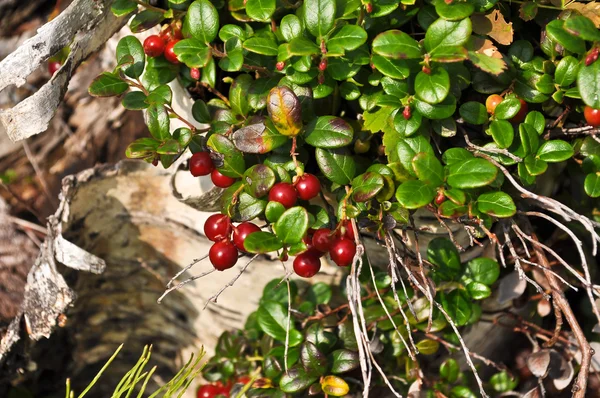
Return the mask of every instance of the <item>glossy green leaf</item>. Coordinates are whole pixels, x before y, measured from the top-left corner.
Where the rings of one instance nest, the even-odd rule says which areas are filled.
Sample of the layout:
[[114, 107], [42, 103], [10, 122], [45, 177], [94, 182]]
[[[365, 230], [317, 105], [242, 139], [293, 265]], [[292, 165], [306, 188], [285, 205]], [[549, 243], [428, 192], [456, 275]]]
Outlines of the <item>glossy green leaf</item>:
[[596, 172], [597, 173], [591, 173], [586, 175], [584, 182], [584, 189], [587, 195], [593, 198], [600, 197], [600, 173]]
[[192, 108], [192, 114], [195, 120], [201, 123], [210, 123], [211, 119], [210, 114], [208, 107], [205, 102], [201, 100], [194, 101]]
[[442, 156], [442, 160], [447, 166], [457, 163], [471, 159], [473, 159], [472, 153], [463, 148], [455, 147], [456, 148], [451, 148], [445, 151]]
[[391, 78], [398, 79], [406, 79], [410, 74], [410, 69], [409, 65], [407, 61], [402, 59], [394, 59], [374, 54], [371, 61], [374, 67], [383, 74]]
[[266, 196], [275, 183], [276, 179], [274, 171], [269, 167], [263, 164], [256, 164], [245, 171], [243, 179], [244, 183], [244, 190], [254, 197], [259, 198]]
[[88, 90], [89, 94], [95, 97], [106, 97], [119, 95], [125, 92], [130, 86], [118, 76], [114, 74], [108, 72], [104, 72], [93, 80]]
[[276, 222], [285, 211], [286, 210], [284, 206], [280, 203], [275, 201], [269, 201], [266, 206], [265, 211], [265, 216], [269, 222], [274, 223]]
[[316, 345], [309, 341], [305, 341], [301, 347], [301, 351], [300, 358], [303, 365], [306, 370], [313, 374], [323, 375], [326, 371], [328, 367], [328, 360], [326, 356], [316, 347]]
[[485, 124], [488, 120], [488, 114], [485, 105], [479, 102], [473, 101], [462, 104], [459, 109], [459, 112], [462, 118], [468, 123], [476, 125], [480, 125]]
[[428, 75], [422, 71], [417, 74], [415, 81], [415, 91], [417, 96], [421, 99], [430, 104], [439, 104], [448, 96], [450, 89], [450, 78], [447, 71], [441, 67], [434, 67]]
[[546, 32], [549, 38], [555, 41], [568, 50], [572, 52], [578, 54], [583, 54], [586, 50], [585, 41], [582, 39], [575, 36], [568, 32], [564, 28], [564, 20], [558, 19], [549, 22], [546, 26]]
[[415, 104], [417, 110], [424, 116], [428, 118], [437, 120], [444, 119], [451, 117], [454, 113], [456, 109], [456, 98], [452, 95], [448, 95], [443, 101], [437, 104], [431, 104], [427, 102], [416, 99], [412, 102]]
[[416, 154], [412, 161], [412, 166], [419, 180], [420, 180], [434, 187], [442, 185], [444, 178], [443, 168], [436, 156], [429, 152], [421, 152]]
[[504, 120], [495, 120], [490, 123], [488, 132], [492, 135], [492, 137], [499, 148], [507, 148], [511, 146], [513, 142], [514, 138], [514, 130], [512, 125], [508, 121]]
[[490, 377], [490, 383], [494, 390], [502, 393], [507, 392], [513, 390], [518, 386], [519, 382], [518, 378], [514, 376], [510, 376], [507, 371], [502, 371]]
[[572, 146], [568, 143], [562, 140], [551, 140], [543, 143], [537, 151], [537, 156], [538, 158], [547, 162], [561, 162], [567, 160], [573, 156], [574, 152]]
[[285, 211], [278, 219], [274, 226], [275, 233], [285, 244], [292, 244], [300, 242], [306, 234], [309, 220], [307, 211], [304, 207], [296, 206]]
[[396, 59], [417, 59], [422, 57], [422, 53], [419, 44], [408, 34], [399, 30], [388, 30], [375, 37], [372, 43], [373, 53], [389, 58]]
[[527, 124], [531, 125], [537, 131], [538, 135], [540, 135], [544, 133], [546, 121], [542, 113], [537, 111], [533, 111], [528, 113], [526, 117], [524, 122]]
[[211, 56], [211, 49], [204, 43], [199, 40], [192, 38], [178, 41], [173, 48], [173, 50], [177, 56], [178, 60], [191, 68], [204, 68], [208, 63]]
[[383, 176], [375, 172], [367, 172], [358, 176], [352, 180], [352, 188], [353, 186], [352, 198], [357, 202], [365, 202], [377, 195], [384, 187], [384, 180]]
[[592, 20], [584, 16], [578, 15], [571, 15], [564, 23], [564, 29], [573, 35], [581, 38], [588, 41], [596, 42], [600, 41], [600, 32]]
[[418, 132], [422, 124], [422, 115], [418, 112], [413, 112], [411, 116], [408, 120], [404, 118], [403, 112], [398, 111], [394, 118], [394, 126], [397, 131], [407, 137], [411, 136]]
[[450, 21], [440, 18], [431, 24], [427, 30], [425, 35], [424, 46], [427, 52], [431, 53], [435, 52], [437, 48], [442, 48], [450, 46], [454, 47], [464, 45], [468, 40], [471, 34], [472, 28], [471, 21], [468, 17], [459, 21]]
[[[169, 62], [163, 57], [155, 57], [157, 58], [148, 57], [147, 59], [146, 68], [142, 77], [142, 83], [148, 90], [152, 90], [161, 85], [171, 82], [177, 75], [180, 67]], [[205, 73], [203, 73], [204, 78]]]
[[161, 85], [150, 92], [146, 98], [146, 102], [150, 105], [160, 105], [171, 104], [172, 98], [172, 91], [170, 87], [166, 85]]
[[538, 150], [539, 146], [540, 139], [535, 128], [527, 124], [523, 123], [519, 125], [519, 134], [523, 147], [525, 154], [529, 154], [534, 153]]
[[219, 17], [217, 9], [214, 6], [209, 0], [195, 0], [190, 6], [185, 16], [183, 24], [183, 29], [184, 35], [188, 35], [198, 40], [202, 43], [208, 44], [216, 38], [219, 30]]
[[472, 310], [469, 295], [463, 290], [456, 289], [448, 293], [444, 292], [440, 294], [440, 299], [442, 306], [457, 326], [463, 326], [468, 322], [472, 314]]
[[349, 151], [344, 148], [340, 149], [331, 149], [317, 148], [315, 152], [316, 161], [323, 175], [333, 182], [342, 185], [348, 184], [354, 177], [356, 173], [356, 164], [353, 156]]
[[362, 27], [355, 25], [344, 25], [337, 29], [331, 34], [326, 42], [327, 50], [344, 54], [347, 51], [355, 50], [365, 43], [367, 39], [367, 32]]
[[440, 366], [439, 372], [441, 377], [445, 380], [450, 383], [454, 383], [458, 379], [460, 372], [460, 367], [458, 363], [455, 359], [449, 358], [444, 361]]
[[111, 5], [111, 10], [114, 15], [118, 17], [124, 16], [132, 12], [137, 10], [138, 6], [133, 0], [114, 0]]
[[490, 288], [484, 284], [476, 282], [471, 282], [466, 286], [466, 290], [473, 300], [482, 300], [490, 296], [492, 292]]
[[147, 30], [153, 27], [161, 22], [164, 18], [163, 13], [154, 11], [153, 10], [145, 9], [134, 16], [134, 17], [129, 24], [130, 29], [132, 33], [139, 33]]
[[499, 119], [510, 119], [514, 117], [519, 111], [521, 107], [521, 104], [518, 98], [511, 96], [512, 97], [507, 97], [502, 100], [497, 106], [494, 111], [494, 115]]
[[136, 159], [149, 157], [154, 155], [160, 144], [160, 141], [151, 138], [143, 137], [145, 138], [140, 138], [131, 143], [127, 148], [125, 153], [128, 158]]
[[478, 53], [473, 51], [468, 51], [468, 57], [472, 64], [483, 71], [490, 74], [495, 75], [499, 75], [508, 67], [503, 59], [495, 58], [482, 53]]
[[167, 112], [163, 105], [152, 105], [147, 109], [146, 118], [146, 123], [150, 132], [155, 139], [163, 141], [170, 138], [170, 120]]
[[577, 85], [581, 98], [586, 105], [596, 109], [600, 109], [600, 62], [597, 61], [588, 66], [582, 65], [579, 70], [577, 80]]
[[243, 48], [249, 51], [255, 53], [268, 56], [278, 56], [278, 45], [274, 38], [261, 36], [255, 36], [243, 41]]
[[575, 57], [571, 56], [566, 56], [560, 60], [556, 68], [554, 79], [556, 83], [563, 87], [567, 87], [573, 83], [577, 78], [578, 73], [579, 69], [579, 62]]
[[121, 102], [124, 108], [131, 110], [137, 110], [146, 109], [149, 105], [145, 102], [146, 98], [146, 95], [140, 91], [132, 91], [125, 94]]
[[302, 366], [298, 365], [288, 368], [288, 372], [283, 374], [279, 382], [279, 386], [282, 391], [289, 394], [297, 393], [302, 391], [308, 388], [312, 384], [317, 381], [319, 377], [311, 374], [305, 370]]
[[345, 373], [358, 368], [359, 364], [360, 364], [358, 354], [356, 351], [352, 351], [347, 349], [340, 349], [331, 353], [331, 360], [330, 358], [331, 366], [331, 372], [335, 374]]
[[231, 195], [228, 195], [228, 191], [231, 187], [235, 187], [239, 188], [238, 184], [234, 184], [224, 192], [222, 199], [223, 207], [227, 210], [227, 214], [231, 217], [233, 221], [240, 222], [253, 220], [254, 219], [263, 213], [266, 206], [266, 201], [261, 199], [256, 198], [246, 192], [242, 192], [238, 195], [238, 199], [235, 204], [232, 204]]
[[449, 239], [440, 237], [430, 241], [427, 248], [427, 258], [429, 262], [436, 266], [432, 271], [435, 276], [441, 280], [455, 280], [462, 272], [462, 267], [459, 253], [454, 244]]
[[498, 171], [494, 165], [485, 159], [477, 158], [474, 158], [462, 161], [451, 164], [448, 168], [447, 178], [448, 184], [454, 188], [464, 189], [467, 188], [476, 188], [488, 185], [495, 179]]
[[[286, 340], [286, 335], [288, 311], [284, 304], [272, 301], [266, 301], [261, 303], [257, 311], [257, 320], [260, 327], [266, 334], [277, 340], [282, 342]], [[289, 346], [292, 347], [299, 345], [303, 339], [302, 334], [292, 327], [289, 331]]]
[[305, 27], [310, 33], [318, 39], [322, 38], [333, 28], [336, 11], [336, 4], [335, 0], [305, 0], [303, 6]]
[[539, 159], [536, 155], [532, 154], [525, 157], [524, 162], [526, 168], [529, 173], [533, 176], [541, 175], [547, 170], [548, 166], [547, 162]]
[[428, 204], [434, 199], [436, 192], [430, 185], [418, 180], [411, 180], [403, 183], [397, 188], [395, 196], [399, 203], [404, 207], [408, 209], [415, 209], [423, 207]]
[[337, 148], [345, 146], [351, 143], [353, 139], [353, 130], [350, 124], [338, 117], [330, 116], [322, 116], [312, 120], [307, 126], [304, 137], [306, 142], [314, 147], [323, 148]]
[[233, 178], [238, 178], [243, 176], [246, 169], [245, 162], [242, 154], [228, 138], [223, 135], [217, 134], [212, 134], [207, 141], [207, 145], [217, 152], [223, 155], [223, 167], [219, 168], [220, 173]]
[[471, 2], [465, 1], [456, 1], [448, 3], [444, 0], [436, 0], [431, 4], [434, 4], [437, 14], [441, 17], [447, 20], [454, 21], [459, 21], [470, 16], [475, 10], [475, 6]]
[[225, 42], [232, 38], [237, 38], [243, 41], [247, 38], [247, 34], [245, 30], [241, 27], [237, 25], [231, 24], [226, 24], [221, 27], [218, 35], [221, 40]]
[[473, 281], [488, 285], [492, 285], [498, 278], [500, 274], [500, 268], [498, 262], [493, 259], [485, 257], [478, 257], [468, 262], [466, 268], [465, 276]]
[[491, 192], [480, 195], [477, 199], [477, 205], [480, 212], [500, 218], [505, 218], [513, 216], [516, 212], [516, 207], [512, 198], [504, 192], [500, 191], [498, 192]]
[[433, 62], [449, 63], [459, 62], [468, 59], [468, 52], [465, 47], [459, 46], [447, 46], [445, 47], [437, 47], [430, 55]]
[[296, 15], [288, 14], [283, 17], [280, 24], [280, 29], [283, 36], [286, 41], [289, 42], [295, 38], [300, 36], [302, 32], [302, 27], [300, 19]]
[[416, 347], [419, 353], [419, 354], [426, 355], [432, 355], [436, 353], [439, 349], [440, 344], [436, 341], [431, 339], [424, 339], [416, 343]]
[[131, 78], [139, 78], [143, 72], [145, 65], [145, 55], [141, 42], [134, 36], [124, 36], [119, 42], [116, 49], [116, 54], [117, 62], [120, 63], [123, 57], [131, 56], [133, 59], [133, 63], [125, 68], [124, 69], [124, 73]]
[[246, 12], [249, 17], [257, 21], [264, 22], [269, 22], [271, 17], [275, 11], [276, 7], [276, 0], [246, 0]]

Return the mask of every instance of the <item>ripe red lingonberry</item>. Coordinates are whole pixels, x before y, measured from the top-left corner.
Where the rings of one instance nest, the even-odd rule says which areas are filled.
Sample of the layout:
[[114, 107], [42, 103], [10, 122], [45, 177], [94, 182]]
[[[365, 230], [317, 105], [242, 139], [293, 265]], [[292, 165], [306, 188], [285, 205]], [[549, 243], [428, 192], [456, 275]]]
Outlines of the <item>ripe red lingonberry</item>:
[[174, 51], [174, 47], [177, 43], [180, 40], [172, 40], [167, 43], [164, 50], [164, 56], [167, 61], [173, 64], [179, 64], [180, 62], [177, 57]]
[[192, 155], [189, 162], [189, 168], [192, 175], [196, 177], [200, 176], [204, 176], [210, 174], [214, 169], [214, 165], [212, 160], [208, 152], [197, 152]]
[[320, 269], [321, 265], [319, 257], [310, 251], [305, 252], [300, 254], [294, 259], [293, 266], [294, 271], [297, 275], [305, 278], [309, 278], [317, 274]]
[[208, 384], [210, 385], [201, 385], [197, 392], [197, 398], [213, 398], [217, 396], [221, 392], [221, 388], [217, 386]]
[[52, 77], [58, 70], [59, 70], [62, 65], [59, 61], [52, 61], [48, 62], [48, 71]]
[[441, 205], [446, 199], [446, 198], [443, 191], [439, 191], [436, 196], [435, 201], [435, 202], [437, 205]]
[[596, 109], [589, 106], [585, 106], [584, 111], [584, 115], [585, 119], [588, 124], [589, 125], [593, 127], [599, 127], [600, 125], [600, 109]]
[[233, 242], [237, 248], [241, 251], [246, 251], [244, 244], [246, 237], [252, 233], [262, 231], [259, 227], [253, 223], [247, 222], [243, 222], [237, 226], [233, 228]]
[[143, 44], [143, 48], [146, 55], [150, 57], [157, 57], [163, 54], [165, 50], [166, 43], [160, 36], [156, 35], [151, 35], [146, 38]]
[[323, 58], [320, 62], [318, 67], [320, 71], [325, 71], [327, 68], [327, 59], [325, 58]]
[[281, 61], [276, 63], [276, 68], [278, 71], [282, 71], [285, 67], [285, 62]]
[[503, 100], [503, 99], [500, 95], [496, 94], [492, 94], [486, 99], [486, 103], [485, 103], [487, 111], [489, 114], [493, 114], [498, 104], [500, 104]]
[[194, 80], [199, 80], [201, 76], [200, 69], [196, 68], [191, 68], [190, 71], [190, 77]]
[[221, 241], [214, 243], [211, 247], [209, 251], [209, 258], [215, 269], [222, 271], [228, 269], [232, 267], [236, 264], [238, 257], [238, 251], [234, 245], [230, 241], [226, 240], [221, 240]]
[[517, 114], [512, 118], [511, 117], [510, 122], [515, 123], [520, 123], [524, 121], [528, 112], [528, 104], [523, 99], [519, 98], [520, 104], [521, 102], [521, 107]]
[[316, 249], [322, 252], [328, 252], [331, 248], [333, 241], [332, 231], [328, 228], [321, 228], [314, 233], [312, 240], [312, 246]]
[[237, 179], [226, 176], [221, 173], [216, 169], [214, 169], [211, 173], [211, 180], [215, 186], [222, 188], [226, 188], [232, 185], [236, 180]]
[[351, 220], [346, 220], [342, 221], [339, 229], [338, 234], [341, 238], [346, 238], [353, 241], [355, 240], [355, 236]]
[[372, 2], [371, 4], [370, 2], [365, 5], [366, 12], [369, 14], [373, 12], [373, 7]]
[[312, 199], [318, 195], [321, 189], [320, 183], [317, 177], [309, 173], [305, 173], [297, 179], [295, 187], [298, 195], [302, 200], [308, 200]]
[[338, 266], [343, 267], [351, 265], [355, 254], [356, 254], [356, 245], [353, 241], [349, 239], [342, 238], [334, 241], [331, 248], [329, 252], [331, 258]]
[[406, 121], [410, 119], [412, 115], [411, 113], [411, 109], [409, 105], [406, 105], [403, 110], [402, 114]]
[[422, 72], [428, 75], [432, 74], [431, 73], [431, 69], [427, 66], [424, 65], [422, 68]]
[[204, 232], [207, 238], [212, 241], [218, 241], [229, 238], [232, 229], [231, 225], [231, 221], [229, 217], [225, 215], [221, 214], [214, 214], [208, 217], [204, 225]]
[[589, 66], [595, 62], [598, 59], [599, 55], [599, 49], [596, 47], [590, 51], [586, 57], [585, 61], [585, 65], [588, 66]]
[[297, 200], [297, 194], [296, 190], [292, 184], [283, 182], [281, 182], [274, 185], [269, 192], [269, 201], [275, 201], [281, 203], [284, 207], [288, 208], [293, 207]]

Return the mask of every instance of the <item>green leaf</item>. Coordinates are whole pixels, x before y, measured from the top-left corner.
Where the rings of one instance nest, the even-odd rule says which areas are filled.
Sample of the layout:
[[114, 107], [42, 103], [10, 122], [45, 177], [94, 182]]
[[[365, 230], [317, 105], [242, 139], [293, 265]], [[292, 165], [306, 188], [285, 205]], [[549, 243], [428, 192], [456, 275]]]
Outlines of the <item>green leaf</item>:
[[[152, 90], [161, 85], [171, 82], [177, 75], [179, 70], [179, 66], [169, 62], [163, 57], [158, 57], [154, 58], [150, 57], [147, 60], [146, 68], [141, 81], [148, 90]], [[204, 78], [205, 73], [203, 73]]]
[[163, 105], [151, 105], [148, 109], [146, 115], [146, 123], [150, 132], [155, 139], [163, 141], [171, 137], [170, 132], [170, 120], [167, 112]]
[[410, 119], [406, 120], [402, 112], [398, 111], [394, 118], [394, 126], [397, 131], [407, 137], [411, 136], [418, 132], [422, 124], [422, 115], [418, 112], [413, 112]]
[[211, 49], [202, 42], [196, 39], [191, 38], [191, 39], [180, 40], [175, 45], [173, 49], [179, 61], [191, 68], [204, 68], [208, 63], [211, 56]]
[[494, 111], [494, 115], [499, 119], [503, 119], [505, 120], [513, 118], [519, 111], [521, 107], [521, 104], [518, 98], [513, 96], [505, 98], [499, 103]]
[[278, 219], [274, 226], [275, 233], [285, 244], [292, 244], [301, 242], [307, 231], [309, 222], [308, 213], [304, 207], [296, 206], [285, 211]]
[[327, 50], [337, 53], [343, 53], [357, 49], [367, 41], [367, 32], [362, 27], [355, 25], [343, 25], [342, 27], [337, 29], [331, 34], [326, 42]]
[[106, 97], [119, 95], [125, 92], [130, 86], [125, 82], [118, 76], [114, 74], [108, 72], [104, 72], [93, 80], [88, 90], [89, 94], [95, 97]]
[[396, 79], [406, 79], [410, 74], [410, 68], [408, 62], [402, 59], [394, 59], [374, 54], [372, 57], [371, 61], [374, 67], [380, 72], [386, 76]]
[[430, 55], [433, 62], [449, 63], [459, 62], [468, 59], [468, 51], [464, 47], [460, 46], [449, 46], [447, 47], [437, 47]]
[[547, 162], [561, 162], [567, 160], [573, 156], [574, 152], [572, 146], [568, 143], [562, 140], [551, 140], [543, 143], [537, 151], [537, 156], [538, 158]]
[[586, 175], [584, 183], [584, 189], [587, 195], [593, 198], [600, 197], [600, 173], [596, 172], [597, 173], [591, 173]]
[[566, 56], [560, 60], [556, 68], [554, 79], [555, 83], [563, 87], [567, 87], [577, 80], [577, 77], [579, 69], [579, 62], [575, 57], [571, 56]]
[[467, 42], [471, 34], [472, 28], [471, 21], [468, 17], [460, 21], [450, 21], [440, 18], [431, 24], [427, 30], [425, 35], [424, 46], [428, 53], [433, 53], [438, 48], [462, 46]]
[[288, 42], [292, 41], [295, 37], [300, 37], [302, 33], [302, 27], [300, 19], [296, 15], [288, 14], [282, 18], [280, 26], [280, 30], [284, 39]]
[[172, 100], [172, 91], [170, 87], [166, 85], [161, 85], [150, 92], [146, 98], [146, 102], [150, 105], [161, 105], [170, 104]]
[[276, 178], [274, 171], [269, 167], [263, 164], [256, 164], [245, 171], [243, 179], [244, 183], [244, 190], [255, 198], [260, 198], [266, 195], [275, 184]]
[[564, 20], [558, 19], [553, 20], [546, 25], [546, 32], [549, 38], [555, 41], [569, 51], [578, 54], [583, 54], [586, 50], [585, 41], [582, 39], [575, 36], [568, 32], [564, 28]]
[[[315, 323], [308, 327], [305, 333], [306, 340], [311, 342], [317, 346], [319, 350], [327, 352], [336, 344], [337, 338], [335, 334], [325, 330], [324, 326], [320, 323]], [[344, 338], [340, 331], [340, 338]]]
[[415, 81], [415, 90], [418, 97], [423, 100], [431, 104], [437, 104], [443, 101], [448, 96], [450, 89], [450, 79], [447, 71], [441, 67], [435, 67], [431, 69], [431, 73], [427, 74], [422, 71], [417, 74]]
[[[266, 301], [261, 303], [257, 311], [257, 320], [260, 327], [266, 334], [279, 341], [285, 341], [286, 339], [287, 320], [288, 314], [287, 308], [282, 303], [271, 301]], [[289, 346], [292, 347], [299, 345], [302, 341], [303, 338], [301, 333], [292, 326], [289, 331]]]
[[419, 353], [419, 354], [426, 355], [432, 355], [436, 353], [439, 349], [439, 342], [429, 339], [423, 339], [416, 344], [416, 347]]
[[322, 390], [326, 396], [341, 397], [345, 396], [349, 393], [350, 389], [349, 385], [340, 377], [330, 375], [325, 377], [321, 379], [320, 384]]
[[298, 37], [289, 42], [289, 50], [291, 55], [300, 56], [309, 56], [318, 54], [320, 51], [319, 47], [313, 42], [305, 38], [302, 37]]
[[281, 203], [273, 201], [269, 201], [265, 209], [265, 216], [269, 222], [274, 223], [276, 222], [285, 211], [285, 207]]
[[139, 33], [147, 30], [153, 27], [161, 22], [164, 18], [163, 13], [150, 10], [147, 9], [140, 12], [133, 18], [129, 24], [132, 33]]
[[305, 27], [309, 32], [319, 40], [329, 33], [329, 31], [333, 28], [336, 11], [336, 4], [335, 0], [305, 0], [303, 6]]
[[465, 103], [460, 106], [459, 111], [460, 115], [466, 122], [471, 124], [478, 125], [485, 124], [488, 120], [488, 114], [485, 106], [481, 103], [475, 101], [471, 101]]
[[396, 59], [417, 59], [422, 58], [422, 53], [418, 43], [408, 34], [399, 30], [389, 30], [376, 36], [372, 43], [373, 53], [389, 58]]
[[308, 144], [318, 148], [337, 148], [345, 146], [351, 143], [353, 138], [353, 130], [349, 123], [338, 117], [330, 116], [323, 116], [314, 119], [307, 125], [304, 138]]
[[299, 99], [290, 88], [283, 86], [278, 87], [274, 87], [269, 93], [267, 100], [267, 110], [273, 124], [280, 133], [286, 136], [295, 136], [301, 131], [302, 125], [302, 107]]
[[264, 22], [269, 22], [276, 8], [276, 0], [247, 0], [246, 5], [246, 12], [249, 17], [257, 21]]
[[111, 10], [114, 15], [118, 17], [124, 16], [132, 12], [137, 10], [138, 6], [133, 0], [115, 0], [111, 6]]
[[452, 383], [456, 382], [459, 376], [460, 372], [460, 367], [455, 359], [447, 359], [441, 364], [439, 372], [441, 377], [448, 382]]
[[137, 110], [146, 109], [149, 105], [145, 102], [146, 98], [146, 95], [140, 91], [133, 91], [126, 93], [122, 100], [123, 107], [129, 110]]
[[117, 45], [116, 52], [117, 61], [119, 64], [124, 57], [131, 56], [133, 59], [133, 63], [124, 69], [124, 73], [128, 76], [134, 78], [139, 78], [143, 72], [145, 64], [145, 55], [141, 42], [134, 36], [126, 36], [121, 39]]
[[419, 152], [412, 160], [412, 166], [419, 180], [420, 180], [434, 187], [442, 185], [444, 178], [444, 174], [442, 166], [436, 156], [429, 152]]
[[316, 305], [326, 304], [329, 303], [332, 297], [332, 288], [326, 283], [322, 282], [318, 282], [309, 286], [306, 299], [312, 303]]
[[315, 152], [316, 161], [323, 175], [333, 182], [342, 185], [348, 184], [354, 178], [356, 171], [356, 164], [354, 158], [347, 149], [343, 148], [337, 149], [333, 149], [317, 148]]
[[399, 203], [404, 207], [408, 209], [415, 209], [420, 208], [430, 203], [435, 198], [435, 190], [429, 185], [421, 181], [415, 180], [411, 180], [403, 183], [397, 188], [395, 196]]
[[517, 387], [518, 383], [518, 378], [509, 375], [505, 370], [494, 375], [490, 378], [490, 382], [495, 391], [503, 393], [503, 392], [507, 392], [512, 390]]
[[506, 193], [500, 191], [498, 192], [491, 192], [480, 195], [477, 200], [477, 205], [480, 212], [500, 218], [505, 218], [513, 216], [516, 212], [516, 207], [512, 198]]
[[498, 170], [494, 165], [485, 159], [477, 158], [473, 158], [465, 161], [455, 162], [448, 167], [448, 175], [447, 180], [448, 184], [454, 188], [464, 189], [467, 188], [476, 188], [488, 185], [495, 180]]
[[213, 41], [217, 36], [219, 29], [219, 16], [217, 10], [209, 0], [195, 0], [190, 6], [185, 16], [183, 26], [183, 32], [186, 37], [190, 36], [198, 40], [203, 43], [207, 44]]
[[[412, 161], [416, 154], [424, 151], [433, 155], [433, 149], [426, 138], [420, 135], [417, 135], [413, 137], [408, 137], [395, 142], [397, 146], [393, 154], [397, 156], [397, 158], [408, 172], [412, 175], [417, 176], [412, 166]], [[386, 138], [384, 134], [384, 144], [387, 148]], [[392, 153], [389, 153], [388, 159], [393, 158]]]
[[505, 120], [495, 120], [490, 123], [488, 130], [498, 147], [503, 149], [508, 148], [512, 145], [514, 138], [514, 130], [512, 124]]
[[507, 66], [503, 59], [496, 58], [489, 56], [485, 54], [479, 53], [472, 51], [468, 51], [468, 57], [472, 64], [483, 71], [493, 75], [500, 75], [507, 67]]
[[434, 4], [437, 14], [444, 19], [454, 21], [458, 21], [468, 17], [475, 11], [475, 6], [471, 2], [465, 1], [463, 2], [455, 1], [447, 4], [445, 0], [436, 0], [431, 4]]
[[247, 153], [257, 153], [261, 154], [269, 152], [283, 145], [289, 141], [289, 138], [281, 134], [275, 129], [270, 120], [266, 119], [264, 122], [250, 125], [242, 128], [234, 132], [232, 136], [232, 140], [237, 148], [241, 151]]
[[331, 372], [335, 374], [339, 374], [348, 372], [358, 368], [359, 364], [360, 364], [358, 354], [356, 351], [352, 351], [347, 349], [340, 349], [335, 351], [330, 354], [331, 358], [330, 360], [331, 364]]
[[281, 390], [285, 393], [291, 394], [301, 392], [307, 388], [316, 381], [318, 380], [319, 376], [312, 375], [308, 372], [300, 365], [296, 365], [288, 369], [288, 372], [283, 374], [279, 382], [279, 386]]
[[222, 26], [219, 32], [219, 37], [223, 42], [227, 42], [230, 38], [237, 38], [242, 41], [246, 39], [247, 35], [246, 31], [237, 25], [229, 24], [225, 24], [227, 25]]
[[258, 231], [252, 233], [248, 235], [244, 241], [244, 247], [248, 252], [253, 253], [258, 253], [263, 254], [276, 251], [283, 248], [283, 244], [279, 238], [275, 235], [268, 232]]
[[300, 358], [302, 363], [304, 367], [309, 373], [317, 375], [323, 375], [327, 371], [328, 363], [327, 357], [316, 347], [316, 345], [309, 341], [305, 341], [301, 347], [301, 351]]
[[424, 116], [430, 119], [437, 119], [435, 120], [445, 119], [451, 117], [454, 113], [456, 109], [456, 98], [452, 95], [448, 95], [443, 101], [437, 104], [431, 104], [427, 102], [416, 99], [412, 102], [415, 104], [417, 110]]
[[596, 42], [600, 41], [600, 32], [594, 23], [588, 18], [584, 16], [578, 15], [571, 15], [564, 23], [564, 29], [568, 32], [575, 36], [579, 37], [585, 40], [590, 41]]
[[468, 262], [466, 267], [465, 276], [474, 281], [490, 286], [497, 280], [500, 274], [500, 268], [498, 262], [490, 258], [482, 257], [478, 257]]
[[181, 150], [181, 146], [180, 146], [178, 141], [173, 139], [171, 139], [164, 141], [157, 149], [157, 153], [163, 155], [178, 155]]
[[365, 202], [377, 195], [384, 186], [384, 180], [383, 176], [375, 172], [367, 172], [358, 176], [352, 180], [352, 188], [353, 186], [352, 198], [357, 202]]
[[585, 104], [595, 109], [600, 109], [600, 62], [593, 62], [590, 66], [581, 65], [579, 70], [577, 80], [577, 86], [582, 99]]
[[459, 385], [452, 388], [450, 395], [451, 398], [477, 398], [477, 395], [476, 395], [467, 387], [460, 385]]
[[442, 307], [443, 307], [453, 321], [459, 326], [465, 325], [469, 320], [472, 314], [472, 309], [469, 296], [464, 290], [455, 289], [449, 293], [442, 292], [440, 295]]
[[258, 54], [270, 56], [274, 56], [278, 55], [278, 46], [276, 42], [273, 38], [269, 37], [252, 37], [243, 42], [243, 47], [247, 50]]
[[467, 285], [466, 289], [472, 299], [477, 300], [483, 300], [491, 295], [491, 289], [484, 284], [476, 282], [472, 282]]
[[246, 74], [243, 74], [239, 76], [232, 82], [229, 93], [229, 99], [232, 111], [239, 115], [245, 116], [249, 113], [250, 109], [248, 102], [248, 92], [251, 84], [253, 80], [251, 76]]
[[126, 154], [127, 158], [131, 158], [135, 159], [151, 157], [155, 154], [157, 149], [160, 144], [160, 141], [150, 138], [144, 137], [136, 140], [129, 145], [126, 150]]
[[541, 175], [546, 171], [548, 166], [547, 162], [543, 161], [533, 154], [526, 156], [524, 162], [526, 168], [529, 173], [533, 176]]
[[545, 119], [542, 113], [537, 111], [533, 111], [528, 113], [525, 119], [525, 123], [530, 125], [534, 127], [538, 134], [539, 135], [543, 134], [543, 133], [545, 129]]
[[521, 141], [525, 154], [529, 154], [534, 153], [539, 149], [539, 143], [540, 139], [535, 128], [527, 124], [523, 123], [519, 125], [519, 133]]
[[196, 100], [192, 107], [192, 114], [195, 120], [201, 123], [210, 123], [211, 121], [210, 113], [207, 104], [202, 100]]
[[457, 163], [468, 160], [474, 158], [470, 152], [463, 148], [455, 147], [456, 148], [451, 148], [445, 151], [442, 156], [442, 160], [447, 166]]
[[223, 155], [223, 167], [219, 168], [220, 173], [233, 178], [238, 178], [243, 176], [246, 169], [246, 167], [243, 155], [228, 138], [220, 134], [213, 134], [208, 138], [207, 145], [217, 152]]
[[462, 272], [462, 267], [459, 253], [455, 246], [449, 239], [440, 237], [430, 241], [427, 248], [427, 260], [437, 267], [432, 270], [435, 276], [441, 280], [455, 280]]

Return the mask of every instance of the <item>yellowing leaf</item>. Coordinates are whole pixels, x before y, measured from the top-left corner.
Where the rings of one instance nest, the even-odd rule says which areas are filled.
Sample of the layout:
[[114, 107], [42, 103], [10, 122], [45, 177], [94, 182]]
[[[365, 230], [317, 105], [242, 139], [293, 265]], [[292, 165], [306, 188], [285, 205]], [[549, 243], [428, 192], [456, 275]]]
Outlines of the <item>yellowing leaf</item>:
[[498, 9], [488, 14], [475, 14], [471, 16], [473, 33], [489, 36], [497, 42], [503, 45], [508, 45], [512, 43], [513, 39], [513, 32], [512, 23], [507, 23]]
[[567, 5], [565, 9], [573, 9], [578, 11], [584, 16], [588, 18], [593, 21], [597, 28], [600, 28], [600, 3], [596, 2], [582, 3], [573, 1], [573, 2]]
[[472, 36], [469, 41], [469, 50], [477, 53], [486, 55], [490, 57], [495, 58], [502, 59], [502, 54], [498, 51], [497, 47], [493, 44], [491, 40], [485, 39], [480, 38]]

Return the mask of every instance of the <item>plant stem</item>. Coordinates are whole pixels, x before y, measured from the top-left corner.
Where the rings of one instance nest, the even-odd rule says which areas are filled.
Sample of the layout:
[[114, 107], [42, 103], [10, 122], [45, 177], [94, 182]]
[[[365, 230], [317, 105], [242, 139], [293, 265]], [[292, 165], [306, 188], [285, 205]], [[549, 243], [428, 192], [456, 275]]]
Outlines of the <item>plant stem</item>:
[[230, 103], [227, 97], [224, 96], [221, 92], [216, 89], [212, 87], [207, 83], [203, 82], [197, 82], [204, 87], [210, 92], [217, 96], [224, 102], [228, 105], [226, 106], [230, 106]]

